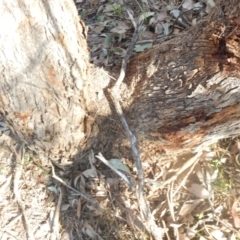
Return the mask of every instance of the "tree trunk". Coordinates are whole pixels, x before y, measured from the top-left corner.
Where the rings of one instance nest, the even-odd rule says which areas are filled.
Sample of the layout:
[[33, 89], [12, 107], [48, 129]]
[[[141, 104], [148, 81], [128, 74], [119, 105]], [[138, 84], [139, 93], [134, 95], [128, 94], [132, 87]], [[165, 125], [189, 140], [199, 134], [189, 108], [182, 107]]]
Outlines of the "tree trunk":
[[[0, 5], [1, 23], [0, 53], [1, 71], [1, 85], [0, 110], [9, 125], [29, 146], [46, 157], [53, 159], [70, 159], [80, 150], [91, 146], [91, 141], [97, 135], [98, 130], [91, 112], [93, 112], [92, 106], [96, 100], [96, 94], [95, 89], [101, 89], [108, 85], [108, 76], [103, 70], [95, 68], [89, 63], [89, 54], [86, 41], [87, 31], [84, 23], [80, 21], [73, 1], [65, 0], [60, 2], [53, 0], [32, 2], [21, 0], [11, 0], [9, 1], [1, 1]], [[101, 79], [97, 76], [101, 73]]]
[[160, 156], [164, 153], [173, 156], [178, 156], [194, 150], [198, 151], [220, 139], [239, 135], [240, 131], [240, 55], [239, 51], [240, 47], [240, 17], [239, 13], [240, 2], [231, 0], [228, 8], [223, 4], [216, 7], [208, 18], [177, 38], [156, 47], [145, 53], [138, 55], [129, 63], [129, 67], [127, 83], [135, 86], [131, 98], [135, 99], [128, 110], [130, 118], [136, 120], [131, 122], [133, 127], [139, 140], [144, 159], [150, 156]]
[[[106, 90], [112, 83], [106, 72], [90, 64], [86, 42], [86, 27], [79, 19], [73, 2], [65, 0], [60, 2], [52, 0], [29, 4], [26, 0], [17, 1], [9, 0], [0, 2], [1, 26], [0, 47], [1, 81], [0, 110], [11, 128], [31, 147], [39, 153], [54, 160], [59, 159], [71, 159], [75, 154], [93, 146], [99, 149], [103, 148], [111, 154], [117, 154], [116, 148], [120, 146], [121, 154], [130, 146], [121, 128], [117, 118]], [[128, 64], [127, 76], [121, 87], [122, 106], [129, 122], [138, 139], [142, 159], [165, 155], [178, 156], [199, 149], [219, 139], [240, 134], [240, 128], [240, 93], [239, 55], [240, 42], [239, 15], [240, 5], [237, 0], [232, 0], [224, 7], [224, 1], [214, 8], [209, 16], [187, 32], [172, 40], [134, 57]], [[99, 144], [93, 145], [97, 138]]]

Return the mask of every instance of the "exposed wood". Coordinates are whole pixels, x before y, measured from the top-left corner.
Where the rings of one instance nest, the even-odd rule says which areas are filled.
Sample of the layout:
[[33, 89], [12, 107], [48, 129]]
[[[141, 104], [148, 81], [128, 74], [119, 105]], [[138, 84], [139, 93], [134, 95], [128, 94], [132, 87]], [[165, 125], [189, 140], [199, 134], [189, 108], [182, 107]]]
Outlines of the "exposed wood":
[[[166, 152], [170, 157], [181, 155], [193, 150], [197, 151], [219, 139], [238, 135], [240, 131], [240, 58], [240, 34], [239, 17], [230, 12], [224, 11], [218, 7], [213, 10], [212, 15], [182, 35], [164, 44], [157, 46], [145, 53], [136, 56], [129, 64], [127, 84], [132, 87], [133, 91], [131, 98], [133, 102], [128, 109], [128, 115], [140, 143], [143, 159], [153, 156], [159, 157]], [[238, 14], [236, 10], [240, 8], [240, 4], [230, 0], [229, 6], [234, 6], [234, 11]]]

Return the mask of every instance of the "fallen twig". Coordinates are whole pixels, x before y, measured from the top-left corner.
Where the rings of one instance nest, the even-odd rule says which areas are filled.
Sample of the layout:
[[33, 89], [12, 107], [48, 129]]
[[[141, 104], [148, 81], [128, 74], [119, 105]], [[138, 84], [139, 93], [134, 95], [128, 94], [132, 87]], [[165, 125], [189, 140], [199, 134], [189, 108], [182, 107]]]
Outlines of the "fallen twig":
[[176, 219], [174, 211], [173, 191], [173, 185], [174, 181], [173, 183], [172, 181], [170, 189], [168, 189], [167, 194], [167, 201], [169, 208], [170, 214], [174, 222], [176, 221]]
[[123, 0], [124, 5], [129, 17], [129, 18], [131, 21], [135, 29], [137, 28], [137, 25], [134, 19], [134, 18], [131, 13], [130, 9], [129, 9], [125, 0]]
[[118, 92], [119, 88], [125, 77], [125, 75], [127, 64], [129, 59], [132, 54], [134, 48], [137, 41], [142, 24], [142, 21], [135, 29], [132, 40], [128, 48], [125, 56], [123, 60], [122, 59], [122, 64], [119, 76], [115, 84], [111, 90], [112, 93], [115, 94]]
[[110, 164], [104, 157], [100, 152], [96, 157], [100, 160], [106, 165], [110, 168], [122, 178], [128, 185], [131, 190], [133, 188], [132, 184], [124, 174]]
[[31, 229], [30, 224], [28, 220], [27, 213], [26, 215], [25, 207], [21, 199], [21, 195], [19, 191], [19, 182], [21, 175], [24, 162], [24, 148], [25, 144], [22, 144], [19, 151], [21, 151], [21, 158], [19, 155], [16, 151], [15, 149], [12, 149], [16, 156], [16, 169], [14, 179], [14, 189], [13, 189], [15, 197], [21, 210], [22, 214], [25, 224], [26, 231], [28, 236], [28, 239], [33, 240], [35, 239], [34, 235]]
[[114, 105], [118, 115], [125, 130], [129, 138], [131, 143], [131, 147], [136, 166], [138, 175], [138, 182], [136, 190], [136, 193], [142, 218], [146, 221], [147, 225], [147, 229], [149, 230], [156, 240], [161, 240], [163, 236], [164, 230], [156, 225], [154, 218], [151, 212], [148, 204], [146, 200], [143, 192], [144, 180], [142, 165], [139, 155], [137, 140], [135, 136], [131, 130], [127, 122], [119, 102], [120, 97], [119, 94], [119, 88], [125, 77], [125, 74], [127, 63], [131, 55], [138, 37], [138, 34], [141, 27], [142, 22], [135, 30], [132, 42], [129, 46], [125, 57], [122, 62], [122, 65], [119, 77], [117, 81], [113, 87], [109, 91]]
[[59, 226], [59, 222], [61, 206], [63, 197], [63, 195], [61, 187], [59, 187], [59, 196], [57, 206], [56, 206], [53, 219], [51, 223], [51, 232], [52, 230], [54, 234], [56, 239], [60, 238], [59, 237], [59, 230], [60, 232]]

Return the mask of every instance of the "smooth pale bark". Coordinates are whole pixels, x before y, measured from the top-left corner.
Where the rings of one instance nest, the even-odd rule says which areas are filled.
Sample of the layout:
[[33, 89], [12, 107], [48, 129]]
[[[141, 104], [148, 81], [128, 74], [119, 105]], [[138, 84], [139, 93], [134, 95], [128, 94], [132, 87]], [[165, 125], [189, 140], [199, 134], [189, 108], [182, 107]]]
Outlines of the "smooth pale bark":
[[[72, 1], [45, 1], [9, 0], [0, 2], [0, 46], [1, 80], [0, 111], [10, 126], [26, 143], [40, 154], [53, 159], [71, 159], [77, 153], [93, 146], [111, 155], [118, 155], [116, 148], [121, 148], [120, 158], [129, 151], [129, 142], [124, 134], [107, 92], [107, 86], [113, 84], [104, 70], [92, 66], [89, 62], [88, 51], [86, 41], [87, 29], [79, 19]], [[138, 138], [142, 159], [161, 156], [165, 153], [168, 156], [178, 156], [203, 147], [222, 138], [238, 135], [240, 131], [240, 89], [239, 59], [240, 39], [240, 5], [237, 0], [232, 0], [224, 7], [224, 1], [214, 9], [207, 19], [202, 21], [181, 36], [134, 57], [128, 64], [127, 76], [121, 88], [122, 105], [128, 121]]]

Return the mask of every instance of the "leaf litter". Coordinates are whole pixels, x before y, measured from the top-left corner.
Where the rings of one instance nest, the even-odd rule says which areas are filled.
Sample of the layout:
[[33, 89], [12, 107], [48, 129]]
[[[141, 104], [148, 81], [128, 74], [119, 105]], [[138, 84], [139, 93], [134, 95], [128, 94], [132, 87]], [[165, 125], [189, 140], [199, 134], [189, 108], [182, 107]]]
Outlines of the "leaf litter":
[[[56, 167], [56, 172], [65, 185], [51, 177], [51, 166], [45, 166], [31, 151], [27, 150], [28, 157], [23, 164], [23, 173], [18, 181], [20, 197], [24, 199], [25, 213], [33, 232], [35, 239], [104, 239], [152, 239], [148, 233], [140, 214], [136, 197], [123, 180], [116, 172], [107, 167], [103, 167], [92, 151], [81, 160], [82, 168], [74, 171], [63, 170]], [[152, 159], [142, 164], [145, 176], [145, 193], [154, 217], [157, 224], [165, 229], [166, 239], [195, 239], [198, 235], [202, 239], [237, 239], [240, 227], [239, 181], [240, 173], [239, 168], [240, 140], [238, 138], [224, 140], [214, 145], [200, 155], [192, 168], [188, 164], [185, 168], [179, 167], [176, 161], [162, 162], [157, 159]], [[126, 15], [125, 6], [122, 1], [85, 1], [77, 0], [76, 5], [80, 16], [88, 24], [88, 43], [90, 47], [92, 62], [97, 65], [102, 65], [106, 67], [119, 66], [120, 61], [125, 55], [133, 33], [132, 20]], [[193, 25], [208, 13], [215, 4], [214, 0], [198, 1], [189, 0], [179, 1], [164, 1], [144, 0], [139, 8], [139, 1], [126, 1], [127, 5], [131, 12], [135, 22], [144, 21], [139, 39], [135, 47], [135, 52], [141, 52], [171, 38]], [[0, 174], [1, 208], [1, 224], [0, 239], [12, 239], [16, 238], [27, 239], [27, 233], [22, 220], [22, 213], [14, 200], [11, 188], [14, 178], [12, 167], [17, 164], [15, 160], [16, 156], [8, 147], [14, 148], [16, 143], [10, 136], [11, 132], [4, 121], [0, 121], [0, 129], [3, 134], [0, 138], [1, 144], [0, 158], [1, 170]], [[135, 167], [129, 159], [122, 159], [118, 158], [107, 161], [126, 176], [130, 174], [137, 182]], [[99, 206], [92, 204], [88, 199], [95, 199]], [[54, 229], [51, 233], [51, 222], [55, 217]], [[87, 195], [86, 199], [78, 195], [77, 191]], [[190, 158], [181, 160], [187, 163]]]

